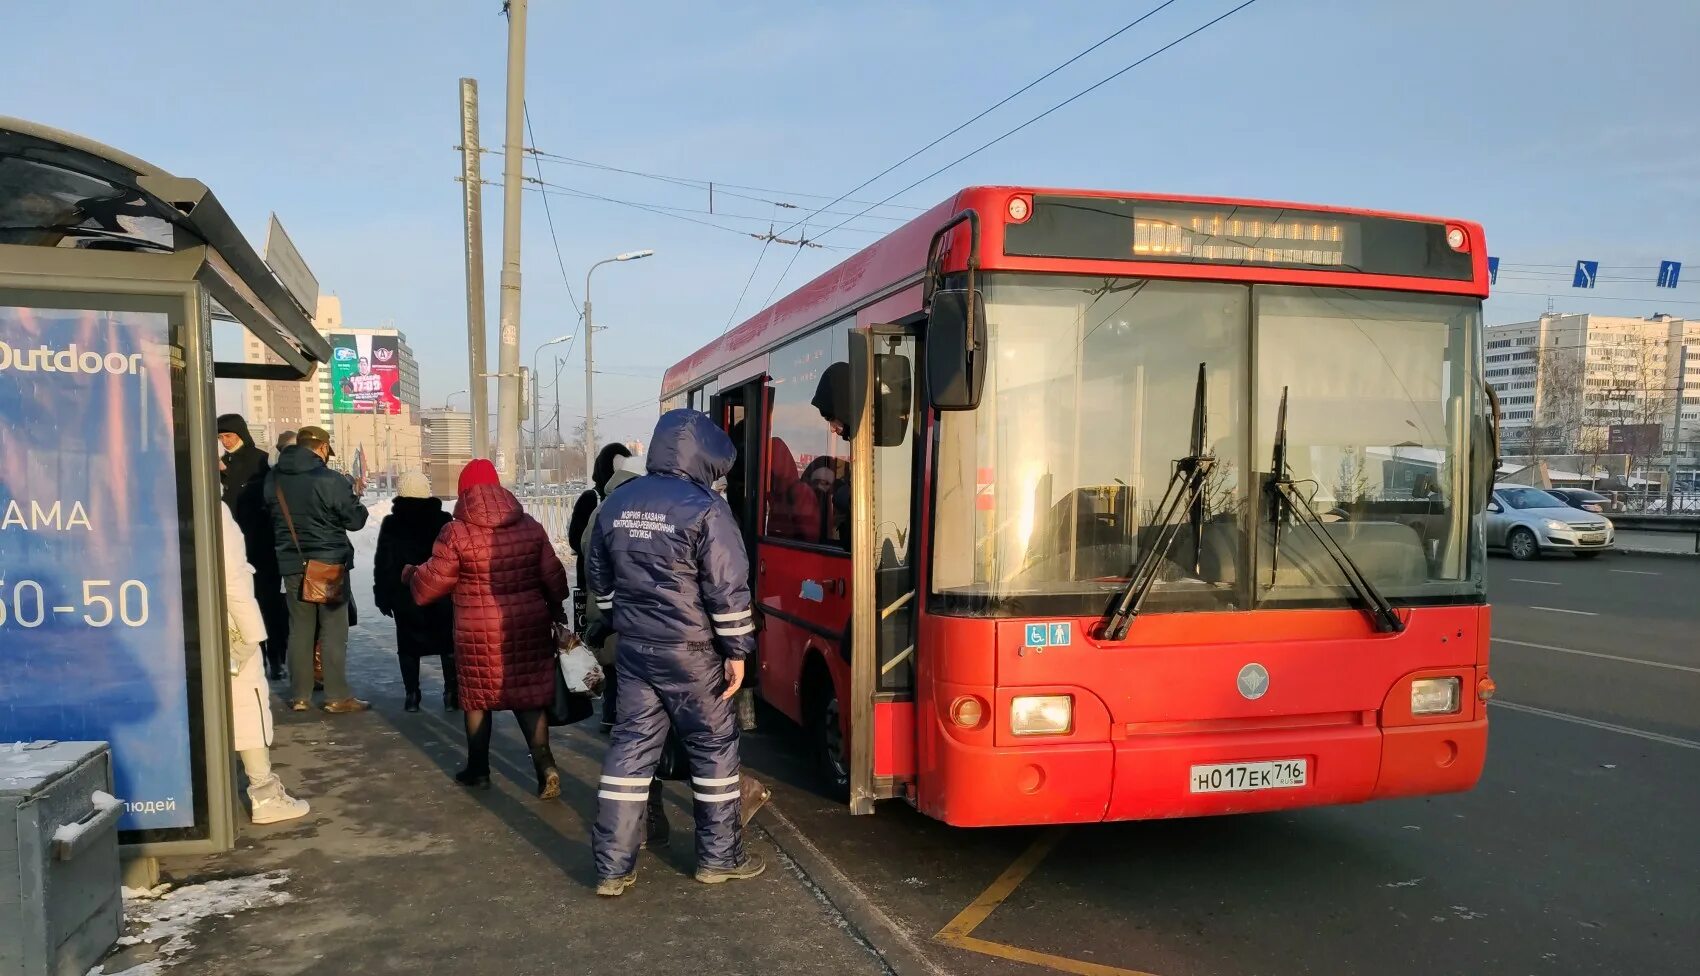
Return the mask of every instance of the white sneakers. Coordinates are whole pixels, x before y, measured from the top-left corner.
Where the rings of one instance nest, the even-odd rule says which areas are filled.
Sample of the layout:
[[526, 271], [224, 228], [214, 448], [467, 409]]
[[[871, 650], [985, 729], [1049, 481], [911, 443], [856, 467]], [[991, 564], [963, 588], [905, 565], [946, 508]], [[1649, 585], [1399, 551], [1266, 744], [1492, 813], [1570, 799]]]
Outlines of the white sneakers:
[[311, 810], [308, 802], [291, 796], [285, 791], [279, 778], [274, 773], [267, 781], [257, 784], [251, 784], [247, 792], [251, 803], [251, 822], [256, 825], [264, 825], [297, 819], [306, 815]]

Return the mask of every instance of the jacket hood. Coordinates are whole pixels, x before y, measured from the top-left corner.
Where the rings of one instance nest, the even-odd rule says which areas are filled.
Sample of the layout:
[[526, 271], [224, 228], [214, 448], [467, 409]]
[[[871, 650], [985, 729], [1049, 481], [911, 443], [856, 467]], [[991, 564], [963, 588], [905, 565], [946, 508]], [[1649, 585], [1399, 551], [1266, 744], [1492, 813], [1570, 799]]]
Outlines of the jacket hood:
[[836, 362], [829, 365], [823, 370], [811, 403], [825, 420], [847, 423], [850, 412], [849, 398], [851, 378], [849, 363]]
[[217, 434], [232, 433], [238, 435], [245, 447], [256, 447], [245, 419], [239, 414], [226, 414], [217, 417]]
[[470, 486], [460, 494], [454, 515], [455, 519], [485, 528], [495, 528], [518, 522], [525, 514], [521, 505], [511, 491], [499, 485], [480, 484]]
[[620, 486], [641, 476], [636, 472], [619, 467], [607, 480], [604, 490], [604, 495], [610, 494]]
[[434, 497], [417, 497], [399, 496], [392, 500], [391, 513], [399, 519], [410, 522], [427, 520], [442, 513], [443, 509], [442, 501]]
[[616, 459], [623, 457], [629, 457], [632, 452], [622, 443], [611, 443], [604, 446], [599, 452], [593, 464], [593, 484], [600, 491], [605, 493], [610, 487], [609, 482], [616, 469]]
[[301, 445], [297, 444], [284, 448], [274, 469], [280, 474], [300, 474], [326, 467], [325, 462], [314, 453]]
[[676, 409], [663, 415], [655, 429], [647, 458], [647, 471], [651, 474], [663, 474], [689, 479], [707, 488], [726, 475], [735, 460], [735, 448], [727, 434], [714, 424], [706, 414], [688, 409]]

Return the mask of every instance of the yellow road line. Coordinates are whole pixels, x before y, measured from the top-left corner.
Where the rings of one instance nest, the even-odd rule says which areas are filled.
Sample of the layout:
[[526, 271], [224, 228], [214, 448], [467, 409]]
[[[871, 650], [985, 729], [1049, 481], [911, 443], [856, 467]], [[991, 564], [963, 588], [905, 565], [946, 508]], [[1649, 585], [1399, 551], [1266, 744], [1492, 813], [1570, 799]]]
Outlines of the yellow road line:
[[974, 937], [970, 934], [990, 916], [1059, 844], [1066, 832], [1060, 827], [1047, 830], [971, 903], [934, 936], [936, 942], [992, 957], [1082, 976], [1155, 976], [1147, 972], [1106, 965], [1028, 949]]
[[976, 928], [1026, 879], [1060, 842], [1064, 834], [1063, 828], [1052, 828], [1044, 833], [981, 894], [935, 935], [935, 939], [943, 941], [967, 937]]
[[1062, 956], [1038, 952], [1004, 944], [971, 937], [963, 937], [958, 939], [944, 940], [946, 944], [996, 958], [1028, 964], [1078, 976], [1156, 976], [1151, 973], [1084, 961]]

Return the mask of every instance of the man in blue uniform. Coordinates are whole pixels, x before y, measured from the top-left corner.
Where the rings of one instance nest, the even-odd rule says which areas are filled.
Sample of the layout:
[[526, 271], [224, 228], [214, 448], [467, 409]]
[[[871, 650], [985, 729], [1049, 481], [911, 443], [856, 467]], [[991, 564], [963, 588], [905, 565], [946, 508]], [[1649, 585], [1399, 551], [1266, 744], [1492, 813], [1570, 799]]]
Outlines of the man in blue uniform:
[[712, 884], [757, 877], [766, 866], [745, 854], [739, 822], [740, 782], [737, 730], [732, 700], [744, 680], [744, 659], [754, 650], [754, 624], [744, 541], [729, 505], [710, 487], [734, 464], [735, 448], [729, 437], [701, 412], [677, 409], [662, 416], [652, 438], [645, 476], [628, 482], [609, 495], [597, 512], [586, 556], [590, 596], [619, 633], [617, 719], [600, 781], [598, 818], [592, 834], [600, 896], [620, 896], [635, 880], [649, 791], [671, 722], [689, 754], [696, 826], [697, 881]]

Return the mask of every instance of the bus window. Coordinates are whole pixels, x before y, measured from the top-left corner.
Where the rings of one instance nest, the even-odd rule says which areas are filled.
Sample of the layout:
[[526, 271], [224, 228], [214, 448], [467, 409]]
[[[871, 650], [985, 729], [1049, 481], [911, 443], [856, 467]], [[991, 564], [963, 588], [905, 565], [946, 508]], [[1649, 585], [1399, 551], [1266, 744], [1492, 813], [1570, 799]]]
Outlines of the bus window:
[[775, 351], [771, 360], [774, 364], [767, 488], [768, 498], [766, 536], [849, 548], [849, 444], [843, 435], [843, 412], [848, 409], [848, 319], [800, 338]]
[[[1392, 598], [1474, 595], [1480, 586], [1469, 570], [1471, 521], [1470, 468], [1463, 447], [1481, 390], [1470, 381], [1480, 306], [1470, 299], [1328, 288], [1258, 286], [1256, 296], [1258, 431], [1253, 457], [1266, 470], [1274, 441], [1276, 406], [1283, 388], [1288, 389], [1288, 465], [1295, 480], [1305, 484], [1313, 511], [1333, 523], [1331, 531], [1383, 593]], [[1289, 531], [1282, 536], [1280, 560], [1273, 560], [1272, 537], [1259, 537], [1260, 593], [1268, 589], [1266, 603], [1346, 598], [1333, 562], [1308, 551], [1309, 535]]]
[[1207, 448], [1218, 460], [1205, 489], [1198, 541], [1187, 526], [1172, 548], [1145, 607], [1152, 610], [1225, 609], [1247, 605], [1242, 560], [1250, 479], [1244, 476], [1248, 430], [1249, 289], [1242, 286], [1092, 277], [990, 275], [984, 290], [991, 357], [979, 408], [940, 415], [932, 585], [945, 607], [969, 613], [1023, 605], [1037, 612], [1098, 612], [1157, 532], [1156, 513], [1177, 459], [1188, 455], [1198, 366], [1204, 362], [1208, 378]]

